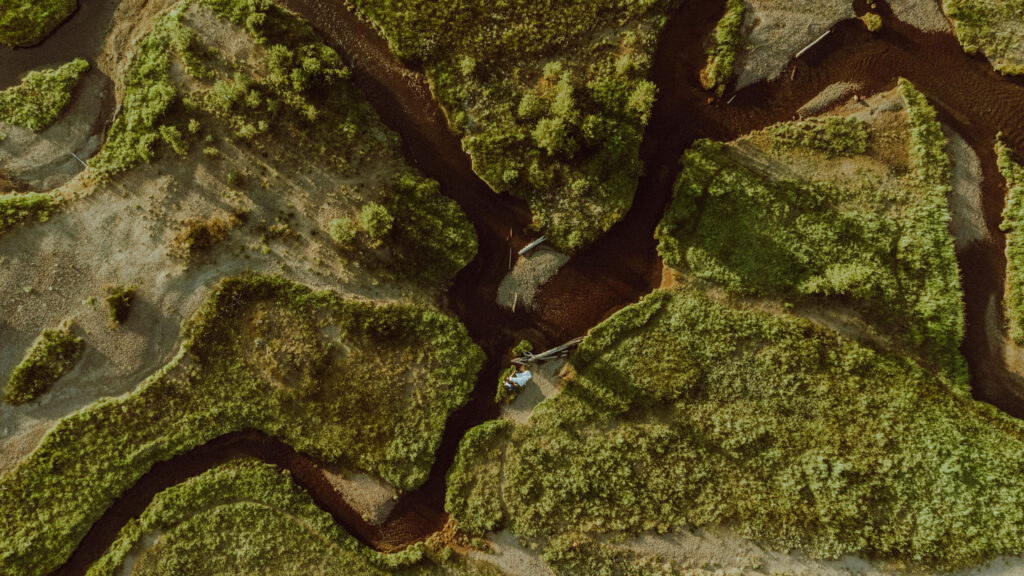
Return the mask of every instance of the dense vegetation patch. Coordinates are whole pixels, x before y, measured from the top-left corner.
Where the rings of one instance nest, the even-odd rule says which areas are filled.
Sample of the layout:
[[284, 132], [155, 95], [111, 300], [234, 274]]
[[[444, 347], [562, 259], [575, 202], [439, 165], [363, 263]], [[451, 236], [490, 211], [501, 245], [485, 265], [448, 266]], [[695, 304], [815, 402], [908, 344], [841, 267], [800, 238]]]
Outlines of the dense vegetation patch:
[[382, 554], [362, 545], [346, 532], [283, 472], [272, 466], [252, 461], [237, 461], [213, 469], [158, 494], [140, 517], [129, 520], [105, 555], [90, 568], [87, 576], [111, 576], [117, 573], [125, 557], [147, 534], [161, 533], [161, 543], [143, 550], [131, 571], [132, 575], [207, 574], [356, 574], [375, 575], [390, 574], [392, 569], [417, 564], [424, 556], [424, 544], [416, 544], [397, 554]]
[[375, 305], [308, 289], [276, 278], [250, 277], [223, 281], [184, 329], [180, 355], [127, 396], [104, 399], [61, 420], [33, 453], [0, 480], [0, 574], [21, 576], [47, 573], [66, 559], [93, 521], [125, 490], [155, 463], [235, 430], [260, 429], [315, 457], [377, 475], [402, 490], [412, 489], [426, 479], [448, 415], [467, 400], [484, 357], [458, 321], [427, 307], [408, 304]]
[[955, 25], [955, 32], [961, 44], [969, 54], [982, 53], [989, 59], [995, 69], [1004, 74], [1024, 74], [1024, 0], [943, 0], [943, 6], [947, 15], [952, 19]]
[[70, 101], [72, 92], [82, 74], [89, 70], [90, 66], [86, 60], [78, 58], [55, 69], [28, 72], [20, 84], [0, 91], [0, 121], [25, 127], [36, 132], [41, 131], [53, 123]]
[[742, 0], [727, 0], [725, 14], [716, 26], [711, 39], [711, 44], [708, 49], [708, 58], [706, 66], [701, 72], [700, 78], [703, 88], [710, 90], [715, 89], [719, 96], [723, 94], [727, 84], [733, 75], [735, 60], [743, 40], [742, 29], [745, 11], [745, 5]]
[[1024, 228], [1024, 168], [1014, 160], [1012, 151], [1000, 141], [995, 145], [999, 169], [1007, 183], [1008, 193], [1006, 204], [1002, 214], [1001, 230], [1006, 233], [1006, 243], [1007, 273], [1005, 293], [1005, 312], [1007, 319], [1010, 338], [1018, 345], [1024, 345]]
[[786, 122], [774, 125], [766, 129], [772, 138], [773, 144], [786, 148], [808, 148], [821, 151], [833, 157], [862, 154], [866, 151], [868, 142], [868, 131], [865, 122], [854, 118], [828, 117], [823, 119], [811, 119], [806, 121]]
[[[797, 317], [730, 305], [689, 289], [658, 292], [614, 315], [591, 332], [572, 360], [576, 372], [558, 395], [540, 404], [527, 425], [515, 427], [505, 449], [500, 496], [508, 527], [521, 536], [548, 541], [564, 534], [631, 533], [648, 530], [666, 531], [689, 525], [734, 527], [744, 536], [784, 549], [799, 548], [823, 558], [858, 552], [951, 569], [998, 554], [1024, 551], [1024, 488], [1017, 480], [1024, 461], [1021, 424], [953, 389], [904, 356], [868, 347]], [[487, 507], [455, 509], [458, 522], [471, 524], [496, 517]], [[468, 451], [482, 456], [485, 469], [492, 468], [491, 451]]]
[[445, 506], [447, 512], [460, 519], [460, 529], [479, 534], [495, 530], [504, 519], [501, 501], [502, 465], [505, 449], [512, 423], [505, 420], [493, 420], [468, 431], [461, 441], [456, 458], [447, 476], [447, 492]]
[[[288, 143], [276, 151], [304, 164], [312, 157], [344, 175], [357, 175], [361, 170], [380, 172], [381, 159], [393, 162], [393, 173], [364, 197], [361, 206], [352, 206], [352, 213], [329, 223], [328, 231], [348, 254], [370, 265], [378, 265], [393, 278], [438, 283], [448, 281], [475, 256], [477, 245], [475, 232], [458, 205], [441, 194], [438, 184], [413, 172], [403, 164], [398, 136], [386, 128], [354, 84], [340, 56], [320, 40], [304, 20], [266, 0], [185, 0], [174, 5], [143, 38], [122, 79], [125, 89], [124, 105], [114, 122], [103, 150], [89, 165], [108, 177], [166, 151], [187, 156], [201, 136], [207, 143], [221, 132], [243, 145], [258, 148], [275, 141]], [[222, 19], [226, 32], [254, 42], [248, 58], [222, 58], [190, 23], [196, 14], [209, 9]], [[200, 226], [193, 222], [184, 236], [174, 240], [178, 254], [189, 254], [226, 232], [224, 226]], [[245, 175], [233, 170], [227, 174], [229, 186], [243, 186]], [[216, 158], [217, 148], [206, 145], [203, 153]], [[183, 75], [172, 74], [173, 69], [183, 70]]]
[[60, 197], [44, 193], [7, 193], [0, 195], [0, 234], [9, 230], [19, 223], [31, 219], [41, 222], [46, 221], [55, 211], [60, 202]]
[[461, 135], [464, 149], [471, 155], [474, 169], [496, 192], [508, 192], [529, 202], [536, 223], [560, 249], [575, 250], [589, 243], [620, 219], [630, 206], [641, 169], [638, 153], [643, 127], [648, 121], [657, 89], [647, 78], [659, 31], [677, 0], [613, 1], [576, 0], [561, 2], [459, 0], [441, 3], [425, 3], [419, 0], [352, 0], [357, 9], [380, 28], [399, 57], [422, 63], [453, 129]]
[[0, 0], [0, 45], [15, 46], [29, 46], [40, 42], [73, 13], [77, 6], [76, 0]]
[[[882, 180], [864, 177], [855, 183], [840, 186], [787, 174], [773, 175], [729, 145], [700, 140], [685, 155], [672, 202], [657, 232], [660, 252], [670, 266], [743, 295], [777, 298], [789, 303], [828, 302], [828, 306], [848, 304], [908, 348], [916, 350], [949, 379], [966, 388], [966, 365], [958, 350], [964, 331], [962, 295], [952, 238], [948, 229], [947, 195], [951, 183], [950, 162], [945, 151], [945, 140], [934, 111], [923, 96], [906, 82], [900, 82], [910, 121], [909, 172]], [[843, 121], [825, 122], [768, 128], [771, 139], [825, 151], [807, 162], [827, 167], [831, 155], [864, 150], [863, 126]]]
[[69, 326], [64, 326], [58, 329], [44, 331], [40, 337], [32, 346], [25, 358], [15, 368], [7, 383], [4, 394], [4, 400], [10, 404], [19, 404], [33, 400], [48, 390], [61, 377], [71, 371], [81, 356], [84, 341], [72, 333]]

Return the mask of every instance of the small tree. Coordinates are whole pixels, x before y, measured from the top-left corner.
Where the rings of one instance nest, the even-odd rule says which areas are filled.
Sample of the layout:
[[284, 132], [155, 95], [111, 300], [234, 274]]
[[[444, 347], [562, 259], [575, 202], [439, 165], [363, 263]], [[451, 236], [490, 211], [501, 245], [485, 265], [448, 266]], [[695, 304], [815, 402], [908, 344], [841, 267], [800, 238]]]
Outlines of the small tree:
[[374, 202], [369, 202], [362, 210], [359, 215], [358, 219], [360, 227], [370, 238], [374, 247], [380, 246], [382, 240], [390, 231], [394, 222], [394, 218], [384, 205]]

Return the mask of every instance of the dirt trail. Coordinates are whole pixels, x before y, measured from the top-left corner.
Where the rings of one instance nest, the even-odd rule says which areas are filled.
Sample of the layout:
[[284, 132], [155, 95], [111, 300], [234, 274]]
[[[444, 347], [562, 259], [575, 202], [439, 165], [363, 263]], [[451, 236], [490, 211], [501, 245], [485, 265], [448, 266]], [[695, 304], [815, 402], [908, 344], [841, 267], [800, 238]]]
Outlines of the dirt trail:
[[628, 216], [591, 247], [575, 257], [537, 295], [532, 314], [510, 315], [495, 304], [495, 293], [507, 266], [509, 228], [515, 247], [526, 243], [529, 215], [523, 203], [495, 195], [474, 174], [456, 136], [452, 135], [422, 73], [403, 66], [392, 56], [383, 40], [336, 0], [287, 0], [284, 4], [304, 15], [352, 64], [357, 82], [386, 123], [404, 137], [407, 156], [427, 175], [440, 181], [444, 192], [458, 201], [475, 225], [481, 242], [478, 257], [459, 275], [446, 300], [490, 358], [468, 406], [451, 416], [429, 481], [421, 488], [404, 496], [381, 528], [370, 527], [347, 511], [340, 494], [318, 488], [326, 480], [317, 476], [315, 462], [254, 432], [244, 433], [244, 441], [219, 440], [154, 468], [97, 523], [61, 573], [82, 573], [85, 559], [101, 554], [126, 519], [141, 511], [156, 492], [225, 459], [244, 454], [266, 459], [292, 470], [317, 501], [363, 542], [385, 551], [423, 539], [443, 524], [444, 477], [461, 436], [468, 428], [498, 414], [490, 399], [505, 352], [517, 331], [532, 329], [541, 346], [580, 335], [613, 311], [638, 299], [660, 284], [662, 267], [652, 234], [670, 196], [679, 156], [696, 138], [732, 139], [746, 132], [794, 117], [798, 108], [828, 86], [841, 81], [860, 82], [866, 94], [891, 88], [899, 76], [906, 76], [930, 97], [943, 121], [962, 135], [982, 159], [986, 224], [994, 241], [973, 244], [959, 254], [967, 303], [968, 333], [963, 349], [970, 365], [976, 396], [1018, 416], [1024, 416], [1023, 386], [994, 353], [985, 329], [985, 308], [992, 299], [1001, 303], [1005, 261], [998, 223], [1005, 196], [991, 147], [997, 130], [1003, 130], [1010, 145], [1024, 150], [1024, 86], [1001, 77], [983, 59], [966, 56], [951, 34], [926, 34], [899, 22], [883, 5], [884, 31], [870, 35], [859, 22], [845, 22], [775, 82], [750, 87], [737, 94], [731, 105], [708, 101], [696, 78], [703, 63], [702, 40], [722, 14], [723, 2], [688, 1], [670, 20], [656, 55], [653, 76], [661, 91], [641, 152], [647, 168]]

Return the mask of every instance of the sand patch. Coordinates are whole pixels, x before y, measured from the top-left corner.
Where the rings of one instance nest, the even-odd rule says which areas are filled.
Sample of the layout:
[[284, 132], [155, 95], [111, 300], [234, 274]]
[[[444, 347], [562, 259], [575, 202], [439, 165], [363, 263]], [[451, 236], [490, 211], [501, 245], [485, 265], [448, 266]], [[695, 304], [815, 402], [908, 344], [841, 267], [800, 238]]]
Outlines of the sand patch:
[[510, 576], [553, 576], [553, 572], [548, 567], [538, 552], [530, 550], [520, 544], [518, 538], [507, 529], [489, 535], [489, 542], [492, 548], [490, 553], [477, 550], [469, 550], [468, 558], [497, 567], [501, 572]]
[[351, 507], [368, 523], [372, 525], [382, 525], [385, 521], [397, 502], [398, 496], [397, 490], [382, 480], [363, 473], [354, 473], [339, 466], [333, 465], [324, 466], [324, 473], [330, 483], [339, 494], [343, 494], [346, 502]]
[[827, 87], [816, 96], [801, 107], [798, 111], [798, 116], [803, 117], [812, 116], [822, 113], [835, 104], [843, 100], [852, 96], [862, 89], [862, 84], [855, 82], [837, 82]]
[[550, 279], [570, 258], [565, 254], [548, 247], [541, 246], [524, 256], [519, 257], [513, 269], [503, 280], [498, 288], [497, 302], [500, 306], [510, 309], [515, 305], [516, 309], [528, 310], [532, 304], [537, 289]]
[[948, 142], [947, 151], [952, 162], [952, 188], [948, 198], [949, 211], [951, 216], [950, 229], [953, 235], [957, 252], [961, 251], [975, 242], [989, 240], [989, 234], [985, 220], [983, 204], [983, 173], [979, 157], [964, 139], [948, 127], [944, 127]]
[[937, 0], [887, 0], [896, 17], [901, 21], [925, 32], [932, 32], [943, 33], [952, 32], [952, 27], [942, 10]]

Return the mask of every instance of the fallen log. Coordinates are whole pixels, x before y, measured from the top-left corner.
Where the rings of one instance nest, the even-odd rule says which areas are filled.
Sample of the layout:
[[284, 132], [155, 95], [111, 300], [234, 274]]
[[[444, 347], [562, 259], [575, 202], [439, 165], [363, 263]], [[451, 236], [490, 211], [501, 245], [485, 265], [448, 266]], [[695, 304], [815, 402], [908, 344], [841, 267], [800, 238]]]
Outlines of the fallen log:
[[519, 256], [523, 256], [541, 244], [546, 241], [546, 236], [542, 236], [527, 245], [518, 252]]
[[554, 359], [566, 357], [572, 348], [576, 347], [583, 339], [583, 337], [579, 337], [559, 346], [538, 354], [527, 353], [520, 357], [513, 359], [512, 363], [521, 365], [525, 365], [531, 363], [542, 363]]
[[832, 32], [831, 27], [815, 40], [801, 50], [796, 54], [795, 58], [799, 58], [808, 51], [820, 42]]

